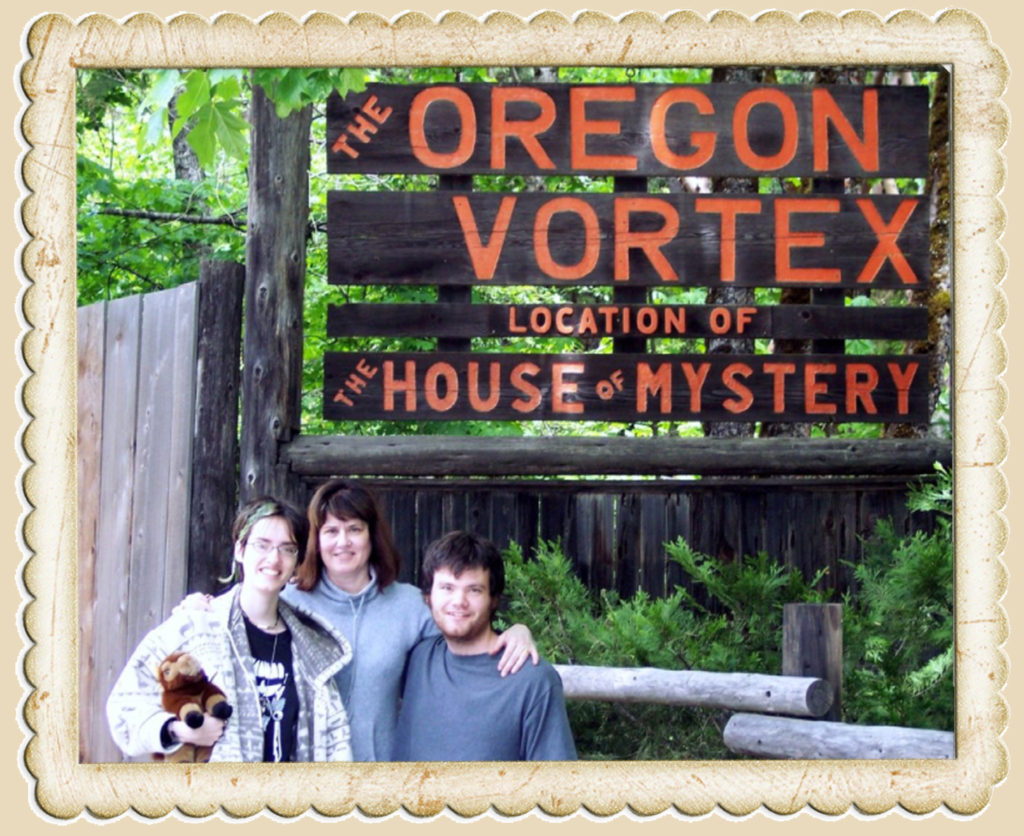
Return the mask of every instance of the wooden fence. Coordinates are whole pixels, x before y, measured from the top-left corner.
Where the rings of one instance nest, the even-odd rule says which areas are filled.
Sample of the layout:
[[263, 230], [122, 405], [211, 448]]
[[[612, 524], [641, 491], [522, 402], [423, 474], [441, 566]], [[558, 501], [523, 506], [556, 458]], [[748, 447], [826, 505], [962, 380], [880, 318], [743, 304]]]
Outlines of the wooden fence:
[[104, 707], [109, 690], [127, 657], [144, 634], [165, 617], [191, 584], [189, 567], [225, 545], [237, 488], [237, 404], [231, 412], [221, 401], [231, 402], [230, 369], [234, 365], [234, 397], [237, 402], [241, 273], [235, 264], [208, 268], [201, 280], [163, 291], [90, 305], [78, 311], [79, 695], [79, 740], [81, 761], [98, 762], [122, 759], [106, 731]]
[[541, 540], [560, 540], [580, 579], [591, 589], [615, 589], [626, 597], [641, 589], [656, 597], [672, 591], [676, 584], [687, 585], [682, 568], [668, 558], [662, 544], [682, 537], [694, 549], [726, 562], [762, 551], [811, 577], [819, 568], [828, 568], [825, 585], [844, 591], [852, 586], [852, 571], [846, 562], [856, 563], [864, 552], [861, 538], [871, 532], [876, 521], [891, 516], [897, 531], [932, 530], [933, 516], [906, 510], [906, 479], [837, 479], [720, 479], [639, 481], [523, 480], [366, 480], [381, 500], [404, 559], [401, 579], [416, 583], [418, 563], [428, 542], [453, 528], [471, 528], [489, 537], [503, 548], [516, 541], [528, 556]]

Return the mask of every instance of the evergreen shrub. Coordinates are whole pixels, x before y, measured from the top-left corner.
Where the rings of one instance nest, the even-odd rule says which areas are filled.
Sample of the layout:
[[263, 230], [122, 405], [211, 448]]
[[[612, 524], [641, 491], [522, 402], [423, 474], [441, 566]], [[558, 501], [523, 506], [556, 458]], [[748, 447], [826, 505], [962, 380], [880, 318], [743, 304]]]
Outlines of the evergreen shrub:
[[[541, 653], [553, 663], [619, 667], [645, 667], [778, 674], [781, 670], [782, 613], [784, 603], [837, 600], [823, 585], [823, 571], [810, 578], [762, 553], [726, 563], [698, 552], [681, 539], [664, 544], [669, 558], [682, 567], [689, 581], [661, 599], [640, 591], [627, 599], [610, 590], [592, 592], [583, 585], [558, 542], [541, 542], [530, 560], [515, 543], [505, 553], [507, 599], [499, 617], [499, 628], [518, 621], [531, 627]], [[857, 591], [844, 595], [844, 722], [952, 729], [953, 593], [952, 504], [950, 474], [940, 469], [935, 480], [912, 486], [908, 500], [911, 509], [936, 512], [933, 532], [898, 536], [889, 520], [881, 521], [864, 542], [864, 559], [853, 568]], [[722, 743], [722, 731], [730, 712], [649, 704], [569, 700], [569, 714], [580, 758], [625, 760], [722, 759], [735, 757]]]

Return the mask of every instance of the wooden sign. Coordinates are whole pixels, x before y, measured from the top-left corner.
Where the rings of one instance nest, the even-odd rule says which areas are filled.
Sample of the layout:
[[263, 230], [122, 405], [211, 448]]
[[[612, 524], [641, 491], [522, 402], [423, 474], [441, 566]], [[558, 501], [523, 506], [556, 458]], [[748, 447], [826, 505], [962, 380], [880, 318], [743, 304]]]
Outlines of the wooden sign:
[[882, 422], [927, 420], [927, 359], [911, 356], [785, 355], [504, 354], [438, 353], [330, 353], [325, 354], [324, 417], [337, 420], [614, 420], [618, 421], [685, 420], [768, 420], [794, 422]]
[[722, 84], [700, 85], [519, 85], [473, 84], [406, 85], [370, 84], [365, 91], [328, 99], [327, 156], [329, 173], [385, 173], [650, 175], [867, 177], [926, 176], [928, 93], [924, 87], [801, 86]]
[[328, 240], [329, 278], [332, 283], [414, 284], [617, 285], [757, 285], [916, 289], [926, 286], [929, 265], [927, 201], [921, 196], [760, 196], [624, 193], [609, 194], [358, 192], [331, 191], [328, 197]]
[[611, 302], [586, 305], [502, 304], [474, 304], [356, 303], [328, 306], [327, 337], [381, 336], [454, 338], [495, 337], [556, 337], [579, 338], [628, 337], [655, 338], [695, 338], [718, 337], [797, 339], [924, 339], [927, 335], [928, 311], [921, 307], [858, 307], [793, 304], [740, 306], [618, 304]]

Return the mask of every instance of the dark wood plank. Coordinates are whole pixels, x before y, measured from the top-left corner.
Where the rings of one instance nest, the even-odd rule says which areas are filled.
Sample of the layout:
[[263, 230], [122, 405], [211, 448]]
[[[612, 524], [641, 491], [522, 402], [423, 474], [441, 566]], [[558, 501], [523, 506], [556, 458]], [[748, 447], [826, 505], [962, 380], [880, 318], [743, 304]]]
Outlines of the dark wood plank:
[[324, 417], [333, 420], [391, 419], [448, 420], [746, 420], [889, 422], [926, 419], [928, 407], [927, 356], [788, 356], [782, 359], [766, 355], [662, 355], [407, 353], [374, 354], [329, 352], [324, 357]]
[[625, 305], [611, 304], [575, 305], [515, 304], [349, 303], [327, 307], [327, 336], [336, 338], [370, 336], [467, 338], [480, 337], [620, 337], [639, 333], [647, 337], [705, 337], [724, 333], [759, 338], [808, 339], [819, 338], [850, 338], [919, 340], [927, 334], [928, 310], [922, 307], [842, 307], [807, 305], [758, 306], [664, 305]]
[[[877, 94], [878, 162], [858, 160], [832, 126], [827, 129], [827, 162], [814, 161], [814, 87], [719, 83], [690, 86], [643, 84], [614, 86], [547, 84], [511, 87], [490, 84], [408, 85], [371, 84], [365, 91], [327, 99], [327, 166], [330, 173], [591, 174], [746, 176], [923, 176], [927, 173], [928, 100], [925, 87], [818, 86], [838, 107], [859, 137], [863, 136], [864, 101]], [[535, 135], [525, 141], [516, 136], [516, 124], [537, 121]], [[715, 136], [711, 151], [702, 154], [698, 132]], [[419, 153], [413, 153], [410, 125], [422, 136]], [[663, 152], [656, 156], [651, 136], [664, 134]], [[752, 105], [753, 97], [775, 96], [777, 101]], [[739, 105], [740, 134], [734, 134], [734, 119]], [[700, 100], [702, 113], [696, 106], [672, 96]], [[533, 100], [502, 102], [501, 97], [517, 96]], [[604, 94], [606, 101], [581, 101]], [[782, 112], [791, 112], [793, 121], [784, 121]], [[608, 130], [587, 123], [606, 122]], [[574, 115], [571, 102], [580, 102]]]
[[[334, 284], [538, 285], [691, 286], [809, 286], [918, 289], [927, 285], [929, 267], [927, 198], [920, 196], [810, 196], [650, 194], [447, 193], [331, 191], [328, 195], [328, 279]], [[896, 237], [890, 256], [873, 263], [881, 229], [891, 225]], [[725, 213], [743, 210], [735, 217], [734, 234], [723, 234]], [[616, 232], [616, 216], [629, 219], [627, 231]]]
[[191, 497], [189, 527], [188, 590], [212, 593], [221, 587], [217, 578], [227, 576], [232, 562], [231, 526], [238, 497], [238, 430], [242, 305], [244, 286], [244, 266], [235, 263], [203, 261], [200, 270], [196, 354], [196, 390]]

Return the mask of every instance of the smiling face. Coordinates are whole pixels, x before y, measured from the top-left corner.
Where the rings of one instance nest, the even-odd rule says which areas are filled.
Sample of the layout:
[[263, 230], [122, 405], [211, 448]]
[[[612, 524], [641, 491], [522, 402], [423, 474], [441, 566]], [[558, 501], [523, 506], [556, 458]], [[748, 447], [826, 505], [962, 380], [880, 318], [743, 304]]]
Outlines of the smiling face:
[[434, 620], [452, 652], [461, 655], [476, 654], [488, 652], [496, 635], [491, 627], [491, 621], [497, 602], [491, 597], [489, 571], [485, 568], [469, 567], [456, 576], [449, 568], [441, 566], [435, 569], [428, 601]]
[[350, 593], [358, 593], [370, 582], [369, 570], [372, 542], [369, 524], [359, 518], [340, 519], [328, 512], [318, 534], [318, 544], [324, 572], [329, 580], [336, 586]]
[[268, 516], [260, 519], [251, 527], [244, 542], [237, 542], [235, 548], [235, 560], [241, 564], [243, 571], [243, 588], [276, 596], [293, 575], [298, 561], [299, 548], [291, 526], [285, 518], [280, 516]]

